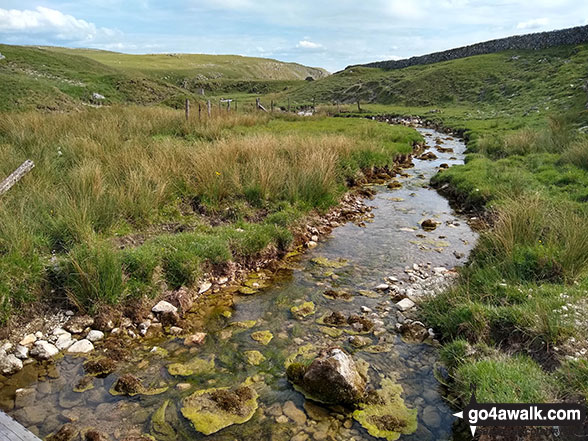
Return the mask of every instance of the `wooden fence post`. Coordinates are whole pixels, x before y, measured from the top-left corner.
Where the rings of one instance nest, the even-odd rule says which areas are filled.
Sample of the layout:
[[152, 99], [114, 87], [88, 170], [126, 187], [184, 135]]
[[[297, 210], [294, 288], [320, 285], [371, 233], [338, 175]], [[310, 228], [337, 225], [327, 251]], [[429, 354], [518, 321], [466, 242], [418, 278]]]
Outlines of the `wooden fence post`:
[[340, 102], [341, 101], [337, 100], [337, 113], [340, 113], [341, 112], [340, 107]]
[[313, 97], [312, 102], [312, 108], [313, 112], [316, 111], [315, 102], [315, 97]]
[[198, 106], [198, 118], [200, 122], [201, 120], [201, 105], [199, 101]]
[[239, 111], [238, 110], [238, 106], [236, 98], [234, 102], [235, 102], [235, 112]]
[[360, 106], [360, 101], [358, 98], [357, 102], [358, 112], [361, 112], [362, 110]]
[[274, 102], [272, 99], [270, 103], [271, 112], [273, 113], [274, 111]]
[[290, 103], [290, 99], [288, 96], [288, 100], [287, 109], [288, 113], [290, 113], [290, 108], [291, 110]]
[[190, 108], [190, 103], [189, 99], [186, 99], [185, 102], [185, 116], [187, 121], [189, 120]]
[[211, 109], [212, 111], [211, 106], [212, 108], [211, 102], [209, 99], [207, 102], [207, 107], [208, 117], [211, 118]]
[[33, 161], [27, 160], [20, 166], [10, 175], [3, 181], [0, 184], [0, 196], [7, 192], [10, 188], [14, 185], [25, 175], [33, 169], [35, 165]]

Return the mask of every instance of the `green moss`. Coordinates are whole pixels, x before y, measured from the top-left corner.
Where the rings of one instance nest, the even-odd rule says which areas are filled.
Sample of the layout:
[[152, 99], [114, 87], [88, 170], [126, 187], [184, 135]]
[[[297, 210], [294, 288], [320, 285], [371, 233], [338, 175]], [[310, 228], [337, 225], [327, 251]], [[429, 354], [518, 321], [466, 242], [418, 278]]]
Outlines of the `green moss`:
[[177, 439], [177, 433], [173, 428], [166, 420], [166, 411], [170, 403], [170, 400], [166, 400], [158, 410], [154, 412], [151, 418], [150, 425], [151, 433], [157, 440], [164, 441], [173, 441]]
[[232, 325], [239, 328], [245, 329], [249, 329], [253, 327], [257, 324], [257, 321], [255, 320], [248, 320], [250, 321], [233, 322]]
[[321, 332], [333, 338], [337, 338], [341, 336], [343, 334], [343, 330], [335, 328], [324, 326], [320, 326], [319, 328], [320, 332]]
[[251, 334], [251, 338], [256, 341], [262, 344], [263, 345], [268, 345], [271, 340], [273, 339], [273, 335], [270, 331], [266, 330], [262, 331], [258, 331]]
[[168, 365], [167, 369], [170, 375], [179, 376], [186, 376], [212, 374], [215, 370], [215, 365], [214, 356], [209, 360], [204, 360], [199, 358], [195, 358], [185, 363], [175, 363]]
[[257, 290], [247, 286], [243, 286], [239, 288], [238, 292], [243, 295], [252, 295], [257, 293], [259, 291]]
[[76, 392], [81, 393], [94, 389], [94, 382], [93, 377], [89, 376], [86, 376], [81, 379], [76, 385], [73, 389], [75, 393]]
[[183, 400], [181, 411], [184, 417], [191, 421], [195, 429], [206, 436], [215, 433], [224, 428], [236, 424], [242, 424], [250, 420], [258, 407], [258, 393], [251, 387], [245, 383], [236, 389], [222, 388], [214, 388], [198, 391]]
[[374, 398], [371, 403], [363, 403], [359, 405], [359, 409], [353, 412], [353, 418], [359, 422], [373, 437], [384, 438], [390, 441], [396, 440], [403, 434], [407, 435], [415, 432], [417, 428], [417, 411], [406, 407], [401, 397], [402, 387], [386, 377], [381, 383], [381, 388], [375, 392], [378, 398]]
[[292, 314], [295, 318], [300, 320], [315, 313], [315, 304], [310, 301], [301, 304], [297, 306], [293, 306], [290, 310]]
[[261, 352], [254, 350], [250, 351], [246, 351], [244, 352], [244, 356], [246, 360], [249, 364], [253, 366], [257, 366], [266, 360], [266, 359]]

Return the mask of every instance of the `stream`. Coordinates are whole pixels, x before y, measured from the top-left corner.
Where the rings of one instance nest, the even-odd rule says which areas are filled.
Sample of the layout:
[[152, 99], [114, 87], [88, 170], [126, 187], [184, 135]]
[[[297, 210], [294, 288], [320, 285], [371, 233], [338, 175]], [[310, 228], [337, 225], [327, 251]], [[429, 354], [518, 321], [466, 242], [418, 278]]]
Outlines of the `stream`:
[[[400, 286], [410, 286], [411, 270], [415, 264], [431, 275], [436, 267], [454, 268], [465, 261], [477, 238], [464, 219], [452, 210], [448, 201], [427, 185], [442, 163], [450, 165], [463, 163], [465, 146], [462, 141], [429, 129], [420, 129], [429, 148], [438, 158], [434, 160], [414, 160], [414, 167], [406, 170], [408, 177], [397, 177], [403, 187], [391, 190], [384, 185], [374, 186], [378, 194], [366, 204], [372, 205], [374, 217], [362, 227], [350, 222], [335, 229], [329, 237], [322, 238], [316, 248], [288, 260], [286, 265], [276, 273], [269, 275], [263, 272], [252, 275], [253, 285], [262, 289], [250, 296], [229, 294], [211, 296], [198, 317], [207, 336], [203, 346], [186, 347], [181, 338], [168, 337], [142, 340], [133, 344], [130, 358], [119, 363], [112, 374], [90, 379], [87, 392], [75, 392], [74, 388], [84, 376], [84, 357], [63, 356], [50, 364], [28, 364], [22, 371], [0, 383], [0, 406], [41, 439], [70, 421], [82, 428], [94, 428], [117, 441], [130, 435], [151, 434], [156, 441], [181, 440], [328, 440], [376, 440], [338, 406], [327, 408], [305, 401], [304, 396], [294, 390], [284, 375], [286, 358], [304, 345], [326, 347], [338, 345], [369, 363], [369, 375], [373, 382], [389, 376], [402, 386], [405, 405], [418, 410], [418, 428], [414, 434], [401, 436], [400, 440], [423, 441], [459, 439], [454, 430], [456, 419], [442, 397], [441, 387], [434, 375], [438, 359], [438, 349], [428, 343], [406, 343], [396, 331], [399, 316], [388, 292], [379, 291], [375, 288], [391, 276], [398, 278]], [[215, 387], [234, 387], [249, 377], [258, 379], [259, 409], [247, 423], [233, 425], [209, 436], [197, 433], [181, 413], [181, 400], [197, 390]], [[350, 344], [350, 332], [330, 335], [316, 320], [332, 311], [363, 315], [377, 323], [378, 332], [364, 334], [372, 341], [369, 345], [357, 348]], [[169, 387], [158, 395], [116, 396], [109, 392], [115, 381], [124, 373], [131, 373], [153, 388]], [[196, 357], [205, 361], [211, 369], [201, 369], [198, 374], [182, 376], [169, 374], [169, 364], [189, 362]], [[302, 320], [293, 317], [290, 308], [309, 301], [316, 305], [316, 313]], [[266, 345], [252, 339], [251, 334], [258, 331], [270, 331], [274, 338]], [[418, 226], [423, 219], [433, 219], [439, 223], [435, 230], [427, 232]], [[14, 403], [14, 393], [17, 388], [30, 389], [26, 400]], [[153, 424], [153, 416], [163, 403], [163, 424]], [[347, 293], [343, 298], [328, 298], [323, 294], [328, 290]], [[252, 363], [246, 351], [258, 351], [264, 357]], [[301, 411], [285, 416], [289, 400]], [[445, 149], [451, 150], [442, 152], [435, 148], [437, 138]]]

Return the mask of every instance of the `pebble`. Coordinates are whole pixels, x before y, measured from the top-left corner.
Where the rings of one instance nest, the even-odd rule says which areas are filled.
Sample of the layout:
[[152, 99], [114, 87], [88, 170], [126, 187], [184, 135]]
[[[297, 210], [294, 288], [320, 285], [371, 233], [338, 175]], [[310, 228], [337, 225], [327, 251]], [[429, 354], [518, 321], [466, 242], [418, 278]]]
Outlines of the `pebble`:
[[293, 401], [287, 401], [283, 407], [283, 413], [291, 419], [298, 425], [304, 425], [307, 420], [306, 414], [301, 410], [297, 408]]
[[59, 336], [56, 341], [55, 345], [59, 350], [63, 350], [67, 349], [72, 345], [73, 345], [74, 341], [71, 337], [71, 334], [67, 333]]
[[91, 342], [95, 342], [104, 339], [105, 335], [102, 331], [96, 330], [92, 330], [87, 334], [86, 339]]
[[403, 312], [413, 308], [415, 307], [415, 303], [411, 300], [407, 298], [406, 298], [396, 303], [396, 305], [399, 310]]
[[72, 345], [69, 348], [67, 352], [70, 353], [88, 353], [94, 350], [94, 346], [93, 346], [92, 342], [86, 339], [83, 339], [76, 342]]
[[177, 308], [173, 305], [170, 303], [163, 300], [158, 303], [152, 308], [152, 312], [157, 313], [173, 312], [177, 312]]
[[27, 334], [19, 343], [20, 345], [25, 346], [29, 346], [33, 344], [37, 339], [35, 335], [33, 334]]
[[169, 334], [174, 335], [179, 335], [183, 333], [183, 329], [179, 327], [175, 326], [172, 326], [169, 330]]
[[19, 371], [23, 368], [23, 364], [22, 360], [18, 358], [13, 354], [9, 354], [7, 355], [5, 351], [0, 351], [0, 371], [2, 374], [9, 375], [13, 374]]
[[387, 284], [383, 283], [378, 285], [373, 289], [377, 290], [384, 291], [389, 289], [391, 287]]
[[[201, 285], [200, 286], [199, 290], [199, 294], [202, 294], [206, 292], [212, 287], [212, 283], [210, 282], [206, 282]], [[155, 310], [154, 312], [156, 312]]]
[[189, 336], [184, 339], [184, 345], [189, 346], [197, 346], [203, 344], [207, 334], [202, 332], [198, 332]]
[[23, 360], [28, 358], [29, 354], [29, 348], [20, 344], [16, 346], [14, 353], [16, 357]]
[[31, 355], [37, 358], [44, 360], [51, 358], [59, 353], [59, 349], [52, 344], [44, 340], [36, 341], [32, 350], [31, 351]]

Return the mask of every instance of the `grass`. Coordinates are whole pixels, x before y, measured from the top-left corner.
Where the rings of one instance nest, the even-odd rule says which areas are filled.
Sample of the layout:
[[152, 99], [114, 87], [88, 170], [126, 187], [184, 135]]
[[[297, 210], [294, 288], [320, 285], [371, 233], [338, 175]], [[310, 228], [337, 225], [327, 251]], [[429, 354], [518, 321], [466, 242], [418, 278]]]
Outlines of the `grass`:
[[[84, 105], [139, 104], [143, 105], [164, 104], [173, 107], [181, 107], [187, 97], [193, 101], [211, 99], [216, 103], [221, 94], [229, 94], [233, 98], [245, 93], [257, 96], [261, 93], [279, 92], [300, 85], [308, 75], [317, 78], [327, 75], [325, 70], [265, 59], [223, 55], [185, 55], [181, 54], [129, 55], [103, 51], [47, 47], [15, 46], [0, 44], [0, 51], [6, 58], [0, 61], [0, 111], [39, 109], [47, 111], [58, 110], [71, 110]], [[92, 97], [95, 92], [106, 98], [98, 101]], [[207, 97], [199, 96], [200, 88], [206, 89]]]
[[[215, 112], [211, 118], [185, 120], [183, 112], [161, 107], [128, 107], [93, 109], [64, 114], [6, 113], [0, 119], [0, 164], [0, 175], [6, 176], [26, 159], [33, 159], [37, 167], [3, 197], [0, 212], [0, 309], [4, 318], [31, 300], [55, 297], [66, 299], [83, 309], [92, 310], [103, 304], [114, 304], [143, 294], [156, 295], [162, 289], [194, 284], [204, 272], [231, 261], [253, 258], [269, 248], [285, 250], [293, 239], [288, 229], [311, 210], [327, 210], [345, 193], [347, 181], [363, 169], [391, 164], [396, 154], [410, 150], [413, 143], [421, 139], [417, 132], [409, 128], [385, 126], [370, 121], [270, 116], [261, 112], [254, 114]], [[128, 237], [138, 238], [139, 247], [122, 251], [116, 248]]]

